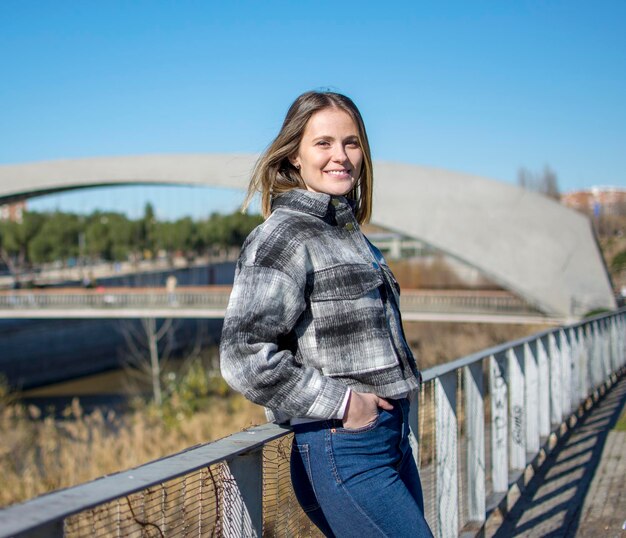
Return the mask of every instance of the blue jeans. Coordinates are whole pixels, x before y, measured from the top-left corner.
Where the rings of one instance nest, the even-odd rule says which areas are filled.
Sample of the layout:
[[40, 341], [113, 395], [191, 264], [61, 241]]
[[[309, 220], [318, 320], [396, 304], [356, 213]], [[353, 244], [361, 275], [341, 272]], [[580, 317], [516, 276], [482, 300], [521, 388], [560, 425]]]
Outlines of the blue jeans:
[[344, 429], [340, 420], [321, 421], [294, 426], [294, 440], [291, 458], [291, 477], [296, 496], [305, 513], [327, 537], [356, 537], [360, 538], [381, 537], [398, 538], [409, 537], [431, 537], [432, 534], [424, 517], [423, 499], [419, 474], [413, 459], [408, 437], [408, 422], [409, 400], [390, 400], [394, 407], [391, 412], [379, 408], [378, 417], [371, 423], [359, 429]]

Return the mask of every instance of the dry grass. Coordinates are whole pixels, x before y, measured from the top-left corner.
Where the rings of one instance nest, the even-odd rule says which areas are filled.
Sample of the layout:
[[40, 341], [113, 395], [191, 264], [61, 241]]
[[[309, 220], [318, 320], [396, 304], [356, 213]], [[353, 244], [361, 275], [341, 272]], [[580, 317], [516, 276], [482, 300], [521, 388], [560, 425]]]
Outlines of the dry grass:
[[417, 358], [419, 368], [423, 370], [493, 346], [527, 336], [545, 330], [548, 326], [538, 325], [532, 325], [461, 323], [423, 322], [405, 322], [404, 325], [406, 337]]
[[[172, 413], [166, 421], [163, 414], [149, 406], [140, 406], [134, 411], [122, 416], [110, 412], [106, 415], [98, 411], [88, 415], [83, 412], [77, 399], [65, 412], [66, 418], [59, 421], [50, 416], [42, 417], [36, 406], [25, 407], [10, 401], [7, 395], [0, 390], [0, 467], [4, 487], [0, 489], [0, 506], [6, 506], [57, 489], [85, 482], [97, 477], [133, 467], [200, 443], [208, 442], [253, 425], [266, 422], [262, 408], [247, 401], [240, 395], [212, 396], [194, 413]], [[543, 330], [542, 326], [411, 322], [405, 324], [407, 339], [417, 355], [420, 369], [424, 369], [497, 344]]]
[[599, 243], [607, 268], [610, 272], [615, 290], [619, 290], [626, 285], [626, 269], [614, 266], [614, 261], [620, 253], [626, 252], [626, 216], [622, 215], [608, 215], [600, 218], [600, 220], [592, 219], [595, 225], [595, 229], [599, 239]]
[[443, 254], [427, 258], [417, 258], [398, 260], [390, 260], [389, 265], [392, 270], [402, 289], [465, 289], [469, 288], [476, 289], [498, 289], [500, 288], [483, 276], [477, 277], [475, 282], [470, 287], [464, 278], [449, 264]]
[[187, 447], [217, 439], [231, 433], [266, 421], [262, 408], [246, 401], [241, 395], [232, 395], [225, 398], [212, 397], [206, 409], [198, 412], [189, 417], [182, 416], [175, 426], [164, 422], [153, 409], [146, 407], [123, 416], [118, 416], [111, 412], [105, 416], [99, 410], [88, 415], [84, 414], [77, 398], [66, 412], [66, 419], [56, 420], [52, 417], [39, 417], [40, 411], [33, 406], [27, 407], [16, 404], [0, 405], [0, 466], [3, 486], [0, 490], [0, 506], [6, 506], [57, 489], [85, 482], [97, 477], [133, 467], [179, 451]]

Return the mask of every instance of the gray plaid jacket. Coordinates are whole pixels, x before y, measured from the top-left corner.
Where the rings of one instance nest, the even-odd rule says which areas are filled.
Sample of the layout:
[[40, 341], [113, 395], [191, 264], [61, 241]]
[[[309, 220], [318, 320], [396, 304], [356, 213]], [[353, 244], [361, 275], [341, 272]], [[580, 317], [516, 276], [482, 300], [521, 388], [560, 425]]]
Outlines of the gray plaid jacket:
[[361, 233], [351, 207], [345, 198], [295, 189], [275, 198], [271, 216], [251, 233], [243, 245], [225, 318], [220, 347], [221, 370], [225, 380], [249, 399], [268, 408], [268, 418], [281, 422], [297, 417], [326, 419], [337, 415], [348, 389], [375, 393], [382, 397], [392, 397], [411, 392], [418, 387], [418, 373], [413, 356], [403, 334], [399, 310], [399, 287], [381, 254]]

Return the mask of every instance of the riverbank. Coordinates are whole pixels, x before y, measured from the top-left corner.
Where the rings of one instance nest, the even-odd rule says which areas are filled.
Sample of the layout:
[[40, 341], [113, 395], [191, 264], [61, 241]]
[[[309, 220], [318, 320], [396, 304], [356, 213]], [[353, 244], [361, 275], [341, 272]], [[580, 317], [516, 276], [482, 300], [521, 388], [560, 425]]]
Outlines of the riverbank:
[[[164, 375], [165, 402], [161, 408], [132, 397], [134, 388], [125, 370], [113, 371], [35, 389], [22, 394], [26, 403], [15, 402], [13, 394], [0, 388], [0, 469], [5, 487], [0, 490], [0, 506], [5, 506], [54, 490], [90, 480], [100, 476], [139, 465], [200, 443], [211, 441], [266, 420], [262, 408], [229, 391], [218, 373], [215, 353], [208, 353], [205, 364], [192, 362], [185, 371], [167, 371]], [[542, 330], [542, 326], [440, 323], [405, 323], [406, 337], [418, 358], [419, 368], [425, 369], [475, 351]], [[124, 398], [125, 413], [109, 405], [89, 408], [83, 403], [113, 396]], [[70, 405], [58, 406], [53, 412], [48, 404], [55, 398], [71, 399]], [[141, 388], [134, 395], [143, 393]]]
[[122, 414], [98, 408], [86, 414], [77, 398], [60, 413], [43, 414], [38, 407], [15, 402], [6, 394], [0, 394], [0, 467], [4, 485], [0, 490], [0, 507], [23, 501], [50, 491], [70, 486], [125, 469], [171, 454], [200, 443], [205, 443], [265, 421], [263, 409], [247, 401], [240, 395], [225, 391], [225, 394], [212, 394], [203, 398], [201, 408], [195, 409], [178, 394], [173, 395], [164, 408], [159, 409], [150, 404], [135, 402], [132, 409]]

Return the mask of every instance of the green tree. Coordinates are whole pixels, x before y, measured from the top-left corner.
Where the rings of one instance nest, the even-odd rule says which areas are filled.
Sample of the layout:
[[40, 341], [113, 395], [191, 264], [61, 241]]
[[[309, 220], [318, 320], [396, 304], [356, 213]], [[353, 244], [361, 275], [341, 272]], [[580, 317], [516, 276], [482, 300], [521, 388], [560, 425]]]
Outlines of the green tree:
[[108, 216], [108, 224], [111, 241], [111, 256], [114, 261], [122, 261], [127, 260], [130, 254], [137, 248], [133, 241], [135, 229], [134, 224], [124, 215], [116, 213], [110, 213]]
[[86, 253], [90, 258], [95, 259], [113, 260], [113, 243], [111, 235], [111, 230], [109, 224], [109, 215], [97, 212], [88, 219], [85, 231], [85, 241]]
[[69, 213], [55, 212], [47, 216], [37, 233], [28, 243], [28, 254], [33, 263], [40, 263], [58, 260], [66, 260], [69, 258], [76, 258], [79, 254], [79, 235], [82, 230], [82, 226], [78, 215]]
[[249, 215], [236, 212], [229, 215], [213, 214], [206, 220], [197, 222], [187, 216], [172, 222], [157, 222], [152, 204], [146, 204], [143, 217], [132, 221], [122, 214], [113, 212], [96, 212], [86, 216], [60, 212], [47, 213], [25, 212], [22, 223], [6, 222], [0, 224], [0, 257], [15, 274], [29, 263], [43, 263], [87, 255], [91, 260], [124, 261], [134, 253], [153, 255], [158, 249], [165, 249], [170, 253], [179, 252], [199, 254], [211, 247], [221, 249], [239, 247], [253, 228], [263, 221], [259, 215]]
[[164, 222], [158, 223], [155, 230], [156, 240], [158, 247], [166, 250], [171, 253], [178, 251], [188, 252], [193, 249], [194, 240], [196, 236], [196, 225], [190, 217], [186, 217], [173, 222]]
[[147, 251], [150, 255], [154, 255], [156, 248], [156, 219], [154, 209], [151, 203], [147, 202], [145, 206], [143, 218], [139, 222], [139, 246], [144, 252]]
[[258, 215], [243, 214], [238, 211], [228, 215], [212, 214], [210, 218], [202, 224], [202, 235], [205, 245], [214, 245], [220, 248], [236, 247], [241, 245], [251, 230], [262, 222], [262, 217]]
[[5, 261], [9, 260], [13, 263], [8, 263], [9, 267], [13, 267], [14, 274], [24, 269], [26, 265], [32, 262], [29, 256], [29, 244], [42, 228], [45, 220], [45, 215], [35, 212], [25, 211], [21, 223], [13, 222], [5, 222], [0, 224], [0, 248], [2, 252], [2, 256]]

